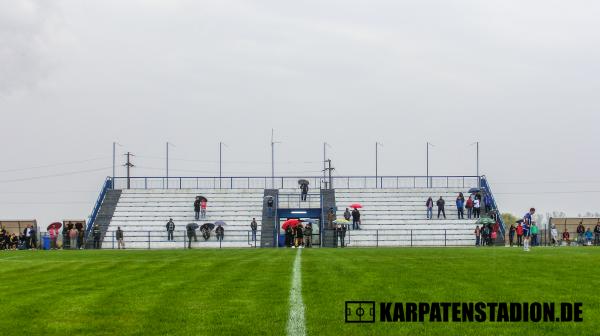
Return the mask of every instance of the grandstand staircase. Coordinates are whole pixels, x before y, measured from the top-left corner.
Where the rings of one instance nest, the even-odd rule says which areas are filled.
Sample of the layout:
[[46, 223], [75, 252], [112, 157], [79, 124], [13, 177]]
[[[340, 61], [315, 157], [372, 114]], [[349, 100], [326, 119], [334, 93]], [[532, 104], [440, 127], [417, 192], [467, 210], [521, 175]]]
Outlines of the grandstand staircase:
[[[122, 191], [109, 189], [107, 190], [103, 200], [102, 201], [101, 206], [95, 219], [94, 224], [99, 226], [101, 231], [101, 241], [103, 241], [106, 235], [108, 229], [121, 195]], [[88, 238], [85, 245], [85, 249], [89, 249], [93, 248], [93, 239], [92, 232], [91, 229], [88, 233]]]

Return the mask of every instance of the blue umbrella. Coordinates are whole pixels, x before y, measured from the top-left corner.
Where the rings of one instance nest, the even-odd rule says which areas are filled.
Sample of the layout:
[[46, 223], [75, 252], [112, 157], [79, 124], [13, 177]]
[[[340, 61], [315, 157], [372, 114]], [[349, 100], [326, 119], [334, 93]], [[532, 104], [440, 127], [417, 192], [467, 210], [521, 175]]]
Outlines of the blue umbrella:
[[219, 220], [220, 221], [216, 221], [214, 224], [218, 226], [221, 225], [219, 226], [224, 226], [227, 224], [223, 221]]
[[470, 189], [469, 189], [468, 193], [477, 193], [481, 191], [481, 189], [479, 188], [472, 188]]

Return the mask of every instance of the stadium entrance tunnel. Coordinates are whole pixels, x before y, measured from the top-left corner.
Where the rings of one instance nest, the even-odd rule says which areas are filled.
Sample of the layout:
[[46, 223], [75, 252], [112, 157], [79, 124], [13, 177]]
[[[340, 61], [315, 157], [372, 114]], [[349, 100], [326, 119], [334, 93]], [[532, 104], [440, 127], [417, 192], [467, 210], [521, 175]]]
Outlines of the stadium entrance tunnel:
[[312, 235], [312, 245], [320, 245], [321, 239], [321, 220], [322, 210], [319, 208], [280, 208], [277, 212], [277, 228], [276, 226], [277, 234], [277, 242], [279, 247], [285, 247], [285, 231], [281, 227], [284, 222], [289, 219], [293, 219], [310, 220], [313, 228]]

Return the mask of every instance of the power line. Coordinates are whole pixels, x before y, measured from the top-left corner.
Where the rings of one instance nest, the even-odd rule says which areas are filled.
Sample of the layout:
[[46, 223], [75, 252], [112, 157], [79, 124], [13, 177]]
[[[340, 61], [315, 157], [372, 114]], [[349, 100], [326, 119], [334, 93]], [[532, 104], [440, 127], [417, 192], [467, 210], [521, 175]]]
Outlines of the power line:
[[7, 180], [0, 180], [0, 183], [18, 182], [34, 180], [49, 178], [57, 177], [68, 176], [86, 173], [93, 172], [101, 171], [110, 169], [112, 167], [105, 167], [101, 168], [93, 169], [77, 171], [62, 173], [47, 175], [30, 177], [22, 178]]
[[98, 157], [100, 158], [87, 159], [83, 160], [66, 162], [54, 164], [49, 164], [37, 166], [28, 167], [20, 168], [15, 168], [3, 170], [0, 170], [0, 173], [16, 172], [21, 171], [32, 170], [36, 169], [49, 168], [67, 165], [69, 165], [88, 162], [106, 159], [108, 157]]

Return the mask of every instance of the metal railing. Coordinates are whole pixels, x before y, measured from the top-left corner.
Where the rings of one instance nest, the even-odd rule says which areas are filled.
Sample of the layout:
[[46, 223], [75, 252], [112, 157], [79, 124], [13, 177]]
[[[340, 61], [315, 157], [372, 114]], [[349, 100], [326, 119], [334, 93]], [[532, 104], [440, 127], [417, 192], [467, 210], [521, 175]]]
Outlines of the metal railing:
[[[390, 230], [375, 230], [375, 235], [363, 236], [353, 234], [354, 230], [347, 230], [345, 234], [345, 245], [349, 247], [392, 247], [396, 246], [401, 247], [432, 246], [475, 246], [475, 235], [465, 239], [465, 233], [455, 233], [454, 230], [410, 229], [412, 230], [400, 230], [403, 232], [393, 233], [389, 233]], [[326, 229], [330, 235], [334, 235], [331, 229]], [[337, 234], [338, 240], [337, 246], [340, 247], [339, 235]]]
[[[312, 189], [325, 187], [323, 176], [304, 177], [306, 176], [259, 177], [241, 176], [237, 177], [130, 177], [130, 189], [298, 189], [298, 179], [308, 180]], [[332, 188], [351, 189], [382, 188], [380, 189], [405, 188], [465, 188], [478, 187], [480, 178], [476, 176], [357, 176], [337, 176], [332, 179]], [[115, 189], [127, 189], [127, 177], [114, 177], [114, 183]]]
[[319, 208], [321, 203], [320, 194], [318, 193], [307, 193], [305, 202], [302, 200], [302, 196], [300, 192], [295, 193], [279, 193], [278, 198], [278, 208]]
[[[173, 231], [173, 240], [168, 240], [168, 231], [127, 231], [123, 230], [123, 242], [126, 249], [159, 249], [188, 248], [189, 238], [186, 230]], [[261, 238], [261, 231], [257, 229], [256, 241], [252, 241], [252, 230], [229, 230], [225, 229], [223, 241], [219, 241], [213, 229], [208, 240], [203, 239], [201, 231], [196, 230], [196, 237], [192, 239], [192, 247], [201, 247], [203, 243], [210, 243], [212, 247], [215, 243], [219, 243], [219, 249], [222, 243], [236, 243], [236, 247], [242, 247], [247, 246], [252, 247], [256, 247]], [[118, 241], [116, 238], [116, 231], [111, 231], [106, 232], [104, 239], [100, 242], [103, 249], [118, 249]], [[92, 236], [89, 241], [93, 241]]]
[[86, 238], [92, 228], [105, 196], [108, 190], [113, 188], [113, 182], [111, 177], [106, 177], [105, 181], [97, 199], [91, 214], [88, 218], [88, 221], [86, 227]]

